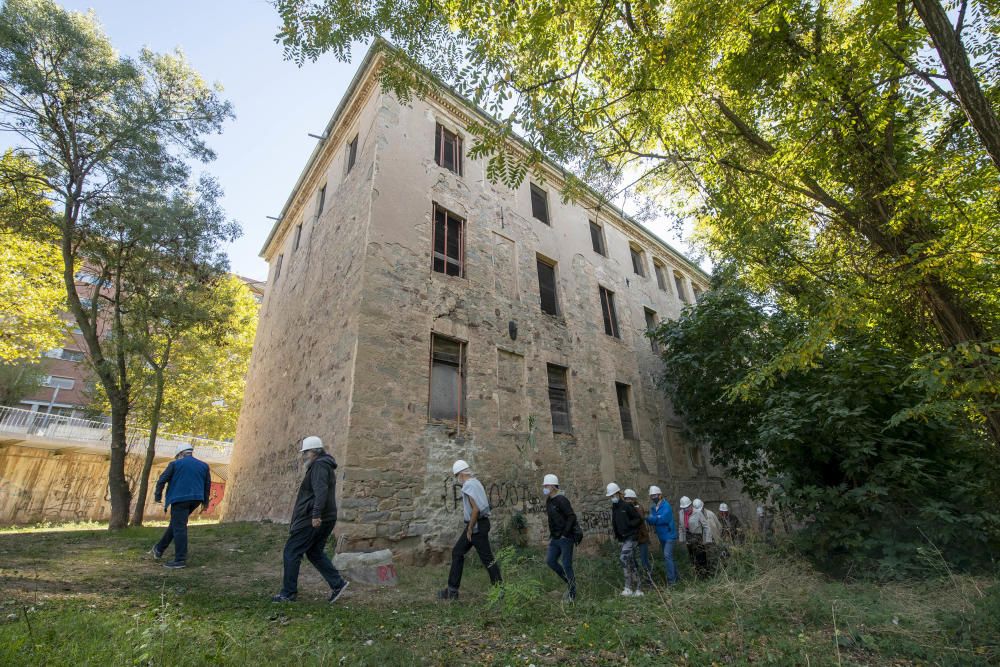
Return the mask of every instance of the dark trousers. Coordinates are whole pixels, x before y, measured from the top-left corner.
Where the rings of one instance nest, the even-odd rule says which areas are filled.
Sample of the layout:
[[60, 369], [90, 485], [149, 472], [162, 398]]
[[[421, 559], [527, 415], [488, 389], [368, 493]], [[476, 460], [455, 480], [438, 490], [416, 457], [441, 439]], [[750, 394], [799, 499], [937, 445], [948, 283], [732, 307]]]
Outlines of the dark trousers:
[[687, 546], [691, 562], [694, 567], [697, 577], [702, 579], [707, 578], [709, 574], [708, 559], [708, 545], [700, 542], [696, 543], [687, 542]]
[[344, 581], [324, 550], [326, 544], [335, 527], [335, 521], [322, 523], [318, 529], [308, 526], [292, 531], [285, 545], [283, 555], [283, 577], [282, 594], [289, 596], [297, 594], [297, 583], [302, 557], [305, 556], [319, 572], [331, 589], [336, 589], [343, 585]]
[[562, 580], [568, 584], [570, 596], [575, 598], [576, 592], [575, 576], [572, 563], [573, 559], [574, 541], [570, 538], [550, 539], [547, 554], [546, 563]]
[[452, 551], [452, 559], [448, 581], [448, 588], [455, 590], [459, 589], [463, 572], [465, 555], [474, 547], [481, 561], [487, 569], [492, 584], [497, 584], [502, 582], [500, 570], [493, 555], [489, 541], [490, 522], [488, 518], [478, 520], [478, 530], [474, 532], [471, 541], [467, 537], [467, 525], [462, 532]]
[[188, 546], [188, 521], [190, 516], [198, 506], [202, 504], [201, 501], [186, 501], [176, 502], [170, 505], [170, 519], [169, 524], [156, 546], [157, 552], [164, 553], [173, 540], [175, 551], [175, 561], [186, 562]]

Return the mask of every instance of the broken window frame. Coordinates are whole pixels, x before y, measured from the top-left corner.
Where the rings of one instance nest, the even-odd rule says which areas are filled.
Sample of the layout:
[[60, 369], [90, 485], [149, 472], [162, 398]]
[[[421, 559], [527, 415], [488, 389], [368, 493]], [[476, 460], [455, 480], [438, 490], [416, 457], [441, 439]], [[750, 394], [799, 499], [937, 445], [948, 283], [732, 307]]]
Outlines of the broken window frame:
[[631, 408], [631, 401], [630, 399], [631, 389], [630, 385], [623, 383], [615, 382], [616, 397], [622, 429], [623, 437], [629, 440], [636, 440], [636, 433]]
[[553, 433], [572, 434], [571, 406], [568, 383], [569, 368], [551, 363], [546, 365], [547, 374], [548, 392]]
[[[540, 307], [542, 312], [554, 316], [559, 316], [560, 312], [558, 296], [558, 281], [557, 276], [556, 263], [545, 258], [540, 255], [536, 255], [536, 270], [538, 277], [540, 300]], [[547, 290], [543, 283], [543, 267], [551, 272], [551, 288]], [[546, 295], [547, 291], [551, 293], [551, 311], [545, 307], [547, 302]]]
[[[466, 375], [466, 358], [467, 342], [432, 332], [430, 346], [428, 386], [428, 420], [434, 422], [454, 422], [458, 425], [464, 424], [466, 420], [466, 397], [467, 382]], [[441, 413], [442, 408], [435, 403], [434, 380], [436, 367], [458, 368], [455, 376], [458, 387], [453, 389], [454, 395], [454, 412]], [[457, 359], [449, 359], [444, 357], [444, 353], [440, 351], [441, 343], [458, 346]]]
[[[437, 122], [435, 136], [435, 160], [438, 165], [460, 176], [463, 176], [463, 164], [462, 137], [458, 134], [448, 129], [440, 123]], [[446, 147], [451, 143], [452, 151], [452, 166], [445, 165]]]
[[610, 336], [619, 339], [621, 338], [618, 320], [614, 302], [614, 292], [604, 287], [599, 285], [599, 292], [604, 322], [605, 333]]
[[[431, 267], [433, 272], [461, 278], [465, 277], [465, 233], [466, 220], [441, 206], [435, 202], [433, 206]], [[449, 256], [449, 223], [453, 219], [457, 224], [458, 230], [457, 257]], [[438, 218], [439, 214], [443, 216], [443, 231], [442, 248], [443, 252], [438, 252]], [[450, 272], [448, 268], [454, 268], [457, 273]], [[440, 261], [440, 270], [437, 266]]]
[[[551, 221], [547, 195], [547, 191], [533, 183], [529, 183], [532, 213], [533, 217], [539, 220], [545, 224], [551, 226]], [[538, 206], [536, 208], [536, 202], [538, 202]]]

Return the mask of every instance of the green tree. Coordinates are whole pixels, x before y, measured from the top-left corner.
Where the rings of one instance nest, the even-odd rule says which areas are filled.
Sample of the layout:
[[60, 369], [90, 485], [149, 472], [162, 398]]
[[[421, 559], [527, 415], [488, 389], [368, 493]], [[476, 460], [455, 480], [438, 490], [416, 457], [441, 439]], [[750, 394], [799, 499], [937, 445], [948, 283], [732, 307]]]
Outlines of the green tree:
[[[173, 242], [170, 229], [152, 223], [162, 218], [144, 213], [158, 208], [150, 203], [155, 194], [185, 187], [189, 172], [184, 159], [210, 160], [213, 156], [202, 135], [217, 131], [232, 114], [230, 106], [192, 70], [180, 53], [158, 54], [144, 49], [136, 59], [118, 55], [93, 16], [65, 11], [50, 0], [7, 0], [0, 11], [0, 129], [18, 136], [17, 153], [33, 158], [40, 166], [40, 173], [22, 173], [20, 177], [44, 189], [56, 208], [55, 222], [40, 231], [56, 238], [62, 261], [62, 277], [69, 308], [80, 329], [98, 380], [109, 398], [111, 418], [111, 446], [109, 467], [110, 529], [127, 526], [131, 493], [125, 471], [127, 417], [130, 401], [129, 351], [123, 321], [127, 297], [124, 284], [130, 263], [145, 261], [150, 251], [176, 253], [176, 261], [194, 263], [213, 257], [216, 244], [236, 233], [229, 225], [184, 230], [188, 237]], [[74, 276], [79, 265], [94, 267], [101, 290], [86, 302], [76, 290]]]
[[[842, 331], [868, 327], [887, 339], [912, 341], [926, 357], [922, 368], [950, 367], [950, 384], [927, 398], [943, 409], [964, 411], [1000, 441], [1000, 282], [996, 250], [1000, 245], [1000, 157], [996, 119], [1000, 88], [1000, 19], [994, 2], [962, 2], [951, 23], [938, 2], [780, 0], [768, 3], [676, 1], [660, 3], [566, 1], [505, 3], [464, 0], [379, 0], [357, 3], [278, 0], [282, 26], [277, 38], [299, 62], [327, 51], [349, 58], [352, 42], [386, 34], [401, 46], [389, 53], [382, 84], [404, 96], [425, 91], [427, 79], [413, 61], [452, 84], [503, 121], [468, 128], [479, 136], [471, 155], [491, 155], [489, 175], [516, 183], [548, 153], [612, 195], [628, 182], [670, 206], [667, 212], [697, 221], [701, 240], [715, 261], [733, 259], [752, 286], [771, 289], [808, 327], [750, 381], [768, 381], [776, 372], [810, 365]], [[516, 129], [538, 150], [523, 150], [509, 141]], [[566, 196], [574, 196], [580, 185], [571, 181]]]
[[888, 347], [867, 329], [844, 336], [825, 348], [809, 367], [783, 372], [773, 387], [737, 388], [761, 366], [765, 366], [807, 327], [800, 319], [737, 283], [717, 278], [714, 289], [677, 321], [663, 323], [654, 336], [662, 346], [665, 365], [662, 383], [693, 439], [710, 445], [714, 464], [724, 466], [754, 496], [773, 500], [803, 523], [796, 537], [817, 562], [841, 573], [851, 568], [888, 577], [927, 567], [926, 555], [939, 548], [952, 566], [966, 567], [989, 562], [1000, 542], [1000, 523], [992, 509], [999, 499], [1000, 467], [993, 452], [978, 435], [951, 419], [895, 420], [894, 416], [922, 401], [921, 390], [909, 381], [911, 354]]
[[57, 245], [53, 243], [39, 243], [36, 239], [13, 231], [47, 218], [52, 212], [37, 183], [24, 181], [12, 175], [32, 170], [32, 162], [9, 152], [0, 157], [0, 359], [8, 362], [38, 358], [44, 352], [60, 345], [63, 340], [65, 327], [60, 317], [65, 308], [65, 292], [60, 287], [61, 262]]
[[12, 362], [0, 361], [0, 406], [14, 406], [22, 399], [40, 388], [45, 376], [38, 361], [26, 362]]

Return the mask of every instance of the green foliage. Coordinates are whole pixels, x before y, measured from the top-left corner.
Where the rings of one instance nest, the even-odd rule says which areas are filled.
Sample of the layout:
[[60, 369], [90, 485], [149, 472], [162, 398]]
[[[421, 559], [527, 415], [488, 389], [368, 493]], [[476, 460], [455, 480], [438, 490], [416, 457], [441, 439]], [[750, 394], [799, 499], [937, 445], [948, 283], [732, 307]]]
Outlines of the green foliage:
[[999, 500], [1000, 476], [994, 447], [987, 445], [982, 434], [946, 417], [923, 414], [922, 419], [906, 418], [925, 398], [921, 387], [911, 382], [911, 355], [890, 348], [870, 331], [862, 331], [825, 346], [807, 368], [794, 368], [777, 374], [770, 385], [748, 384], [747, 379], [769, 364], [806, 328], [799, 318], [771, 305], [763, 305], [747, 289], [718, 278], [714, 289], [677, 321], [664, 323], [655, 334], [664, 351], [665, 370], [662, 383], [693, 438], [710, 444], [713, 460], [743, 482], [751, 493], [763, 499], [769, 495], [803, 524], [796, 537], [811, 556], [831, 570], [889, 576], [926, 568], [926, 556], [940, 551], [948, 565], [963, 567], [988, 561], [1000, 543], [1000, 523], [992, 509]]
[[40, 364], [36, 361], [28, 362], [8, 362], [0, 361], [0, 405], [7, 406], [15, 406], [23, 398], [33, 393], [40, 388], [45, 376]]
[[[947, 364], [946, 386], [926, 393], [921, 409], [925, 414], [960, 414], [985, 425], [1000, 444], [1000, 354], [991, 342], [1000, 338], [1000, 277], [996, 250], [1000, 245], [1000, 67], [1000, 15], [992, 1], [970, 1], [941, 25], [931, 19], [944, 11], [936, 0], [798, 1], [766, 2], [677, 0], [663, 3], [499, 2], [476, 0], [373, 0], [351, 3], [279, 0], [279, 40], [298, 61], [329, 51], [344, 60], [353, 41], [388, 35], [400, 48], [388, 51], [387, 87], [420, 94], [426, 85], [409, 64], [415, 61], [501, 120], [499, 125], [477, 124], [468, 129], [477, 136], [469, 155], [489, 158], [488, 176], [513, 185], [541, 166], [541, 151], [568, 166], [610, 198], [632, 184], [662, 205], [661, 214], [697, 223], [699, 242], [715, 262], [734, 261], [742, 278], [801, 318], [803, 330], [750, 381], [771, 381], [775, 373], [810, 367], [838, 337], [866, 329], [925, 358], [924, 369]], [[517, 130], [534, 148], [514, 147], [508, 139]], [[966, 356], [967, 346], [980, 346], [975, 361]], [[571, 179], [566, 195], [580, 191], [580, 182]]]

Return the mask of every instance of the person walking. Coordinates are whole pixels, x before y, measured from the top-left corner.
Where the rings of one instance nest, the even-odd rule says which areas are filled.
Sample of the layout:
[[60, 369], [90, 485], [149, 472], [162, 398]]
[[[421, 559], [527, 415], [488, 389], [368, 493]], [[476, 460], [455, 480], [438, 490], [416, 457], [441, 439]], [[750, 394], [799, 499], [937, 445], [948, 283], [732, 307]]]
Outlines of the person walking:
[[480, 559], [487, 570], [492, 585], [503, 584], [500, 569], [492, 552], [489, 540], [490, 524], [490, 506], [485, 489], [465, 460], [455, 460], [452, 469], [453, 475], [462, 486], [463, 514], [465, 526], [452, 551], [452, 558], [447, 587], [438, 592], [438, 598], [448, 600], [457, 599], [464, 567], [464, 558], [470, 549], [475, 548]]
[[612, 526], [615, 537], [621, 543], [620, 560], [624, 575], [624, 588], [621, 595], [628, 597], [638, 597], [642, 596], [635, 558], [636, 554], [638, 529], [642, 522], [642, 518], [632, 505], [624, 501], [621, 488], [615, 483], [611, 481], [606, 488], [606, 497], [611, 498], [612, 506]]
[[709, 553], [713, 539], [711, 526], [705, 513], [704, 504], [700, 499], [696, 498], [691, 504], [690, 513], [686, 518], [686, 536], [688, 547], [697, 576], [702, 579], [706, 578], [710, 575], [709, 560]]
[[178, 569], [186, 567], [188, 551], [188, 519], [200, 504], [203, 512], [208, 506], [211, 488], [211, 477], [209, 465], [193, 457], [193, 446], [186, 443], [177, 446], [174, 458], [159, 477], [154, 490], [154, 501], [160, 503], [166, 485], [165, 511], [169, 508], [170, 516], [169, 524], [158, 543], [152, 547], [151, 552], [155, 560], [160, 560], [170, 544], [174, 542], [174, 559], [163, 564], [165, 568]]
[[670, 503], [663, 498], [661, 489], [654, 485], [649, 488], [649, 494], [651, 503], [647, 523], [653, 527], [659, 540], [665, 563], [666, 578], [668, 585], [676, 585], [679, 580], [676, 565], [673, 558], [674, 546], [677, 539], [677, 528]]
[[577, 589], [573, 567], [573, 551], [582, 532], [570, 502], [560, 490], [558, 477], [553, 474], [546, 474], [543, 479], [543, 493], [546, 497], [546, 508], [550, 537], [546, 560], [547, 564], [568, 586], [564, 599], [575, 602]]
[[[650, 542], [650, 535], [648, 526], [644, 520], [641, 520], [639, 526], [637, 533], [637, 550], [638, 562], [641, 567], [643, 580], [652, 587], [654, 584], [652, 577], [652, 569], [649, 550]], [[633, 506], [642, 519], [646, 516], [644, 508], [639, 504], [638, 497], [635, 491], [629, 488], [625, 490], [624, 495], [625, 501]]]
[[337, 467], [335, 459], [325, 451], [321, 438], [317, 436], [308, 436], [301, 441], [300, 454], [306, 469], [293, 508], [288, 537], [283, 551], [283, 578], [281, 591], [272, 597], [273, 602], [292, 602], [296, 600], [298, 577], [303, 555], [309, 560], [330, 587], [328, 602], [333, 603], [340, 597], [349, 584], [340, 574], [325, 552], [325, 546], [336, 525], [337, 516], [335, 471]]
[[721, 539], [725, 542], [732, 544], [741, 544], [744, 540], [744, 535], [741, 522], [737, 516], [731, 513], [727, 503], [720, 503], [718, 518], [721, 526]]

